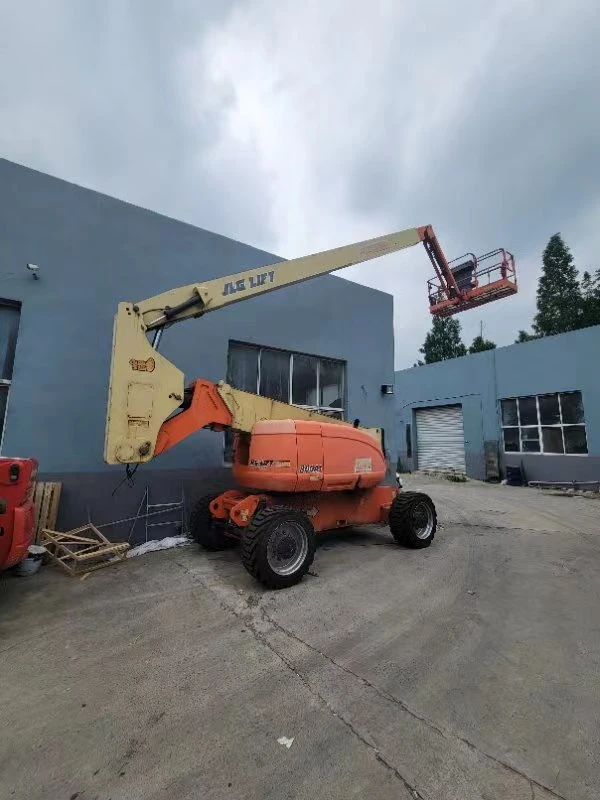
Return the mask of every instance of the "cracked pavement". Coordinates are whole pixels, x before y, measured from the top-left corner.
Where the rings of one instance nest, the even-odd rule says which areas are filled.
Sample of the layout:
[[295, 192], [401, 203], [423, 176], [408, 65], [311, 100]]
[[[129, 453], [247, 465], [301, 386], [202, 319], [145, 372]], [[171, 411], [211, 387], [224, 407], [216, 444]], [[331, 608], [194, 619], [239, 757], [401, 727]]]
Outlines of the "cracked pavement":
[[[0, 652], [5, 676], [1, 687], [0, 797], [100, 800], [171, 798], [387, 798], [435, 800], [593, 800], [600, 784], [600, 500], [542, 494], [533, 490], [409, 477], [408, 486], [429, 492], [437, 504], [441, 525], [433, 546], [424, 552], [399, 549], [382, 528], [324, 536], [310, 576], [289, 591], [265, 592], [245, 573], [235, 552], [204, 554], [192, 547], [138, 558], [78, 582], [48, 569], [30, 579], [3, 578], [0, 582]], [[294, 738], [289, 750], [277, 742], [280, 737]]]

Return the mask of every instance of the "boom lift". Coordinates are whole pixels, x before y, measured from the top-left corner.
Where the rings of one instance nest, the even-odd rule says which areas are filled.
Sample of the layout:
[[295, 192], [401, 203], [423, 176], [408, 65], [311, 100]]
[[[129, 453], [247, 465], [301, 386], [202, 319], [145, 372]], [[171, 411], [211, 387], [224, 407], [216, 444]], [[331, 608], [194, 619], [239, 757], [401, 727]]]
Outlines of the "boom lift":
[[435, 504], [423, 493], [401, 492], [395, 487], [382, 485], [386, 470], [381, 428], [369, 429], [305, 409], [244, 392], [220, 382], [197, 379], [184, 389], [184, 374], [157, 351], [163, 331], [171, 325], [262, 294], [423, 243], [448, 294], [448, 314], [472, 305], [474, 298], [458, 286], [461, 278], [448, 265], [431, 226], [423, 226], [217, 279], [174, 289], [136, 303], [120, 303], [115, 317], [104, 454], [106, 463], [129, 465], [148, 462], [201, 428], [235, 431], [233, 477], [242, 488], [202, 498], [191, 511], [190, 528], [193, 538], [207, 550], [224, 549], [240, 541], [243, 566], [259, 581], [270, 588], [283, 588], [297, 583], [309, 569], [315, 553], [315, 532], [361, 524], [388, 523], [396, 542], [414, 548], [427, 547], [433, 540], [436, 528]]

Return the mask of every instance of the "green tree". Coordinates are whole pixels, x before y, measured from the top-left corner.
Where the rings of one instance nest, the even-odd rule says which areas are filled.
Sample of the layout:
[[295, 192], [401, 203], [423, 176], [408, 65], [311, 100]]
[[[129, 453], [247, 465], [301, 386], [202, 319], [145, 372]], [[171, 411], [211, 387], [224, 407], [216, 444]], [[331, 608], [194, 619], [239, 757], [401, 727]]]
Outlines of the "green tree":
[[477, 335], [474, 339], [469, 349], [469, 353], [476, 353], [494, 349], [496, 348], [496, 344], [489, 340], [484, 339], [482, 335]]
[[520, 343], [527, 342], [535, 340], [539, 337], [524, 330], [519, 330], [518, 335], [514, 343]]
[[587, 271], [583, 273], [581, 284], [582, 306], [582, 315], [581, 326], [586, 327], [594, 325], [600, 325], [600, 268], [593, 276]]
[[582, 325], [582, 297], [576, 269], [573, 262], [573, 256], [558, 232], [551, 237], [544, 251], [542, 274], [539, 280], [537, 294], [537, 312], [533, 326], [536, 333], [543, 336], [556, 334], [577, 329]]
[[436, 316], [433, 320], [432, 329], [427, 333], [424, 344], [418, 351], [424, 355], [424, 364], [429, 364], [444, 360], [466, 355], [467, 350], [461, 339], [461, 327], [459, 321], [451, 317], [440, 317]]

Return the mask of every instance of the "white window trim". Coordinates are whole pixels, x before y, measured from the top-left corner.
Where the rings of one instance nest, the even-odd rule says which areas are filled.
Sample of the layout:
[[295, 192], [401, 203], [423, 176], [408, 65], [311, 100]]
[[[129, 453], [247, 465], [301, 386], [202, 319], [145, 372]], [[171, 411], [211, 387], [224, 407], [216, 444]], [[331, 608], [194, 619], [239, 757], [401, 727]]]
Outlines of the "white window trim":
[[[500, 403], [500, 418], [502, 433], [503, 453], [508, 454], [542, 455], [547, 456], [589, 457], [589, 451], [585, 453], [567, 453], [564, 435], [564, 429], [568, 427], [584, 427], [587, 447], [587, 425], [584, 418], [584, 423], [563, 423], [561, 395], [578, 392], [584, 399], [580, 390], [567, 390], [560, 392], [549, 392], [542, 395], [525, 395], [517, 397], [501, 398]], [[542, 424], [539, 403], [539, 398], [550, 394], [556, 394], [558, 399], [560, 423], [552, 425]], [[561, 430], [563, 453], [546, 452], [543, 448], [543, 441], [542, 428], [557, 428]], [[537, 425], [521, 425], [520, 415], [519, 400], [526, 397], [535, 397], [536, 403]], [[537, 428], [540, 447], [539, 451], [523, 450], [522, 428]], [[502, 401], [514, 400], [516, 404], [517, 417], [518, 425], [504, 425], [502, 418]], [[506, 428], [519, 430], [519, 450], [505, 450], [504, 432]]]

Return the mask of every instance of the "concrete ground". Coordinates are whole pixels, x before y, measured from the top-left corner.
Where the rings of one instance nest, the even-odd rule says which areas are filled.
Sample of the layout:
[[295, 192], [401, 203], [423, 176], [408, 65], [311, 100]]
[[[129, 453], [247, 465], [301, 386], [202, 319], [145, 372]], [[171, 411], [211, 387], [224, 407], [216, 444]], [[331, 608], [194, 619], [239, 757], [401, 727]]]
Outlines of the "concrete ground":
[[[549, 496], [527, 489], [413, 478], [407, 487], [428, 490], [438, 505], [441, 526], [431, 549], [413, 552], [397, 547], [383, 529], [326, 536], [316, 556], [313, 574], [289, 591], [265, 593], [245, 573], [235, 552], [207, 555], [191, 547], [142, 557], [76, 581], [47, 568], [32, 578], [5, 577], [0, 584], [0, 797], [18, 800], [152, 800], [160, 798], [237, 798], [251, 800], [306, 798], [425, 798], [429, 800], [502, 800], [597, 799], [600, 790], [600, 500]], [[293, 741], [290, 747], [277, 743], [281, 736]]]

